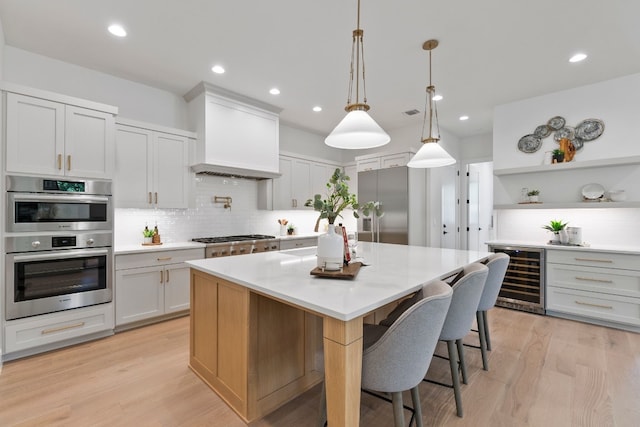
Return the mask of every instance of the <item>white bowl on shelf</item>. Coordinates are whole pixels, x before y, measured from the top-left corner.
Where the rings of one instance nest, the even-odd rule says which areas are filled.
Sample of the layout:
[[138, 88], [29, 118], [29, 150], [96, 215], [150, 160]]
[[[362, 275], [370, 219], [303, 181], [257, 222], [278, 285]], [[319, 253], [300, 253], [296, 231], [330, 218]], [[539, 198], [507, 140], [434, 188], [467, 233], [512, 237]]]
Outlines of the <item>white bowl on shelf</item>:
[[609, 192], [609, 199], [614, 202], [620, 202], [625, 201], [627, 200], [627, 196], [625, 190], [612, 190], [610, 191]]

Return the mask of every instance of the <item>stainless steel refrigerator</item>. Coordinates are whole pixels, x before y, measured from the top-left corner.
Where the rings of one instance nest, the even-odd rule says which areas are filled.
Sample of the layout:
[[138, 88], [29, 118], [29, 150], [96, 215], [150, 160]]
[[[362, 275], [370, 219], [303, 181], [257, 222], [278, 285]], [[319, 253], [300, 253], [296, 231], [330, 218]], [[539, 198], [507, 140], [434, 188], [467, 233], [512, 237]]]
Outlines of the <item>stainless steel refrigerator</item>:
[[[370, 201], [379, 201], [385, 214], [379, 218], [374, 215], [367, 217], [362, 216], [358, 221], [358, 240], [365, 241], [373, 241], [383, 243], [409, 244], [411, 239], [409, 233], [410, 217], [409, 219], [410, 207], [409, 192], [410, 172], [408, 167], [395, 167], [391, 168], [358, 172], [357, 184], [358, 190], [358, 202], [363, 203]], [[420, 194], [416, 194], [411, 197], [421, 198]], [[420, 241], [416, 242], [410, 244], [420, 244]]]

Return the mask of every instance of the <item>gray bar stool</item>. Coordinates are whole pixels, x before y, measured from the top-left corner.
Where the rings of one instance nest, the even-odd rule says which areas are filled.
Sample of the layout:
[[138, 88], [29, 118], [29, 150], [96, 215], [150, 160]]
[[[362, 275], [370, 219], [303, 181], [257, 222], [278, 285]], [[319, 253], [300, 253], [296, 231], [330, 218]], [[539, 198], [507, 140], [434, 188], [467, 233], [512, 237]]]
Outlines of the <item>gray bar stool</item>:
[[[370, 344], [363, 349], [362, 378], [362, 389], [391, 395], [391, 400], [393, 407], [395, 427], [404, 426], [404, 408], [413, 409], [412, 422], [414, 418], [418, 427], [422, 426], [422, 415], [418, 388], [428, 369], [452, 298], [452, 289], [447, 283], [438, 281], [424, 287], [425, 297], [406, 309], [391, 326], [370, 325], [364, 329], [364, 343]], [[402, 391], [410, 390], [414, 408], [403, 406]], [[324, 425], [326, 417], [325, 392], [323, 385], [320, 425]]]
[[426, 381], [453, 388], [458, 417], [462, 417], [463, 413], [460, 386], [460, 380], [458, 374], [458, 366], [461, 370], [463, 382], [467, 384], [467, 378], [462, 340], [470, 331], [484, 287], [488, 272], [488, 267], [478, 263], [474, 263], [465, 267], [462, 275], [452, 286], [453, 294], [450, 307], [439, 339], [447, 344], [452, 381], [452, 385], [441, 383], [426, 379]]

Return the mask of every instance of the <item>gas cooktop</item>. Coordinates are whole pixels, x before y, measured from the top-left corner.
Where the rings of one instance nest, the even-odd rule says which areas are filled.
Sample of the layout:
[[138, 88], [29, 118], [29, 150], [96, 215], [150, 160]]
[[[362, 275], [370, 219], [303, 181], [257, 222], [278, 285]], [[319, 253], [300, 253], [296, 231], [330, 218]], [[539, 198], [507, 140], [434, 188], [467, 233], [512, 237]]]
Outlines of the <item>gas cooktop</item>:
[[217, 243], [223, 243], [245, 241], [247, 241], [273, 239], [276, 237], [274, 236], [258, 234], [251, 234], [249, 235], [237, 235], [227, 236], [211, 237], [197, 238], [193, 238], [192, 241], [197, 242], [208, 244]]

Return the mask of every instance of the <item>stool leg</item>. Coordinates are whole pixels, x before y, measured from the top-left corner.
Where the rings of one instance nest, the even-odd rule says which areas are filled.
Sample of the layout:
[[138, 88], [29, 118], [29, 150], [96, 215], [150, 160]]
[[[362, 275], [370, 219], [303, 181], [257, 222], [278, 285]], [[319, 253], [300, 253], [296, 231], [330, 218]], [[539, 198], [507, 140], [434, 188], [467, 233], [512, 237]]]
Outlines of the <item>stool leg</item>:
[[415, 410], [416, 427], [423, 427], [421, 407], [421, 403], [419, 395], [419, 385], [411, 389], [411, 395], [413, 404], [414, 412]]
[[488, 313], [487, 311], [483, 311], [483, 321], [484, 327], [487, 346], [487, 350], [491, 352], [491, 346], [490, 333], [488, 319]]
[[488, 372], [488, 367], [487, 352], [486, 347], [487, 347], [485, 331], [484, 316], [484, 311], [477, 311], [476, 315], [478, 327], [481, 355], [482, 355], [483, 369]]
[[394, 417], [395, 427], [404, 427], [404, 418], [403, 407], [402, 392], [391, 392], [392, 397], [392, 401]]
[[464, 384], [468, 384], [468, 380], [466, 366], [464, 356], [463, 340], [459, 338], [456, 342], [458, 353], [458, 358], [460, 363], [460, 368], [462, 375], [462, 379]]
[[456, 341], [450, 340], [447, 343], [452, 381], [454, 391], [455, 403], [456, 401], [457, 414], [459, 417], [463, 417], [462, 403], [461, 399], [460, 384], [458, 373], [458, 360], [456, 347], [455, 342]]

